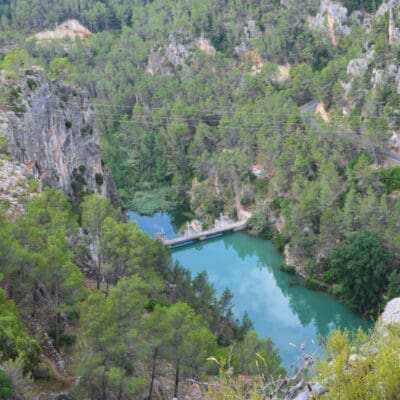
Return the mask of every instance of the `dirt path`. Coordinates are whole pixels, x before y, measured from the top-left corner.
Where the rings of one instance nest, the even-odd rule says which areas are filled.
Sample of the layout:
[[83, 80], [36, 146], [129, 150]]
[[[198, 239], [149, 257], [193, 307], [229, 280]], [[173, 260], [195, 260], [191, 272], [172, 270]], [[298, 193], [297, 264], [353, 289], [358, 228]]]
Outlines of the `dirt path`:
[[241, 204], [240, 200], [239, 191], [237, 187], [235, 187], [235, 205], [238, 219], [241, 220], [246, 220], [251, 217], [252, 213], [251, 211], [245, 210]]

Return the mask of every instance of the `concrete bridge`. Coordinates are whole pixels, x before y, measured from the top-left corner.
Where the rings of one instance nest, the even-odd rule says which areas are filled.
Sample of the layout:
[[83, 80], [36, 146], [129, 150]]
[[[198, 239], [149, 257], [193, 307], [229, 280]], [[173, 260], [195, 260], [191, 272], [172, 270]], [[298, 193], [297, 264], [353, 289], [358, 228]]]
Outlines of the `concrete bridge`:
[[192, 243], [196, 241], [201, 241], [209, 239], [223, 234], [229, 232], [235, 232], [242, 231], [247, 229], [247, 219], [235, 222], [222, 222], [215, 226], [215, 227], [208, 230], [196, 232], [197, 231], [190, 232], [186, 232], [184, 236], [172, 239], [167, 239], [162, 232], [155, 235], [160, 240], [167, 246], [172, 248]]

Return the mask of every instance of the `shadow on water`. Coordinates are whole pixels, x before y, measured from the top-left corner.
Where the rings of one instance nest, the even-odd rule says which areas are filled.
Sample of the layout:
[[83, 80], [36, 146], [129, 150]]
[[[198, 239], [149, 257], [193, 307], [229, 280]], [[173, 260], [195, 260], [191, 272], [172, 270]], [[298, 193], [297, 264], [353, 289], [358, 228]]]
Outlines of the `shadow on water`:
[[188, 201], [184, 201], [172, 209], [167, 211], [166, 214], [170, 217], [170, 222], [175, 231], [176, 232], [180, 232], [184, 229], [186, 222], [193, 220], [195, 217], [193, 213], [190, 208], [190, 204]]
[[135, 221], [142, 230], [153, 237], [159, 232], [163, 231], [168, 238], [173, 238], [181, 236], [181, 232], [185, 229], [186, 222], [191, 220], [194, 218], [188, 203], [184, 203], [177, 205], [177, 207], [167, 211], [161, 211], [156, 213], [151, 216], [141, 215], [133, 211], [128, 211], [129, 218]]

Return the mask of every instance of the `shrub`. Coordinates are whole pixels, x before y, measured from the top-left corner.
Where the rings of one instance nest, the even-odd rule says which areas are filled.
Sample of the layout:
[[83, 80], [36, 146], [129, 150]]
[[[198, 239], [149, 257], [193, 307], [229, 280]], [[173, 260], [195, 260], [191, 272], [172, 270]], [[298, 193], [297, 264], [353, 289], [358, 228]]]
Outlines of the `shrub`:
[[328, 284], [337, 282], [338, 280], [338, 273], [337, 269], [330, 269], [323, 274], [323, 278], [324, 282], [328, 283]]
[[270, 235], [270, 230], [266, 213], [263, 211], [257, 211], [252, 214], [252, 215], [248, 220], [248, 225], [253, 232], [257, 234]]
[[399, 190], [400, 188], [400, 167], [396, 166], [392, 167], [386, 168], [380, 171], [380, 178], [385, 187], [385, 189], [386, 193], [390, 193], [394, 191], [395, 190]]
[[13, 398], [13, 389], [11, 381], [7, 374], [1, 369], [0, 370], [0, 399], [9, 399]]
[[81, 128], [81, 130], [80, 130], [82, 135], [84, 136], [89, 134], [90, 135], [94, 134], [93, 133], [93, 129], [89, 124], [85, 123], [84, 123]]
[[326, 286], [323, 282], [317, 281], [319, 280], [308, 278], [310, 279], [306, 279], [305, 283], [305, 287], [306, 287], [309, 289], [317, 291], [326, 291], [327, 287]]
[[104, 179], [102, 175], [103, 174], [97, 173], [95, 175], [95, 180], [97, 185], [101, 186], [104, 182]]
[[6, 154], [7, 152], [7, 150], [8, 138], [0, 134], [0, 154]]
[[275, 230], [272, 235], [271, 240], [274, 245], [278, 250], [278, 251], [283, 252], [285, 246], [288, 241], [286, 237], [281, 234], [276, 230]]

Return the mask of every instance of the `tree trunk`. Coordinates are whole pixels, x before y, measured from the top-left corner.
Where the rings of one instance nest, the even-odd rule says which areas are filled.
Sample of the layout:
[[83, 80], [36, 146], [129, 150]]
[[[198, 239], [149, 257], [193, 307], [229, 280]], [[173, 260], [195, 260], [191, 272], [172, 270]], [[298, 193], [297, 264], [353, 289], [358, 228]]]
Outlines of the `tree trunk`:
[[55, 335], [56, 335], [55, 340], [55, 345], [58, 352], [59, 350], [59, 337], [60, 321], [59, 302], [59, 285], [58, 280], [55, 285], [55, 293], [56, 307], [56, 311], [55, 332], [56, 330]]
[[103, 231], [103, 229], [101, 225], [98, 229], [98, 234], [97, 232], [98, 238], [97, 236], [98, 241], [97, 246], [98, 244], [98, 262], [97, 281], [97, 289], [101, 288], [100, 287], [100, 280], [102, 273], [102, 259], [101, 242]]
[[179, 365], [180, 363], [179, 358], [177, 355], [176, 362], [175, 380], [174, 394], [174, 398], [178, 398], [178, 394], [179, 378]]
[[106, 388], [105, 375], [103, 372], [102, 387], [102, 400], [107, 400], [106, 397]]
[[37, 297], [37, 280], [35, 279], [34, 281], [32, 297], [32, 313], [31, 315], [33, 318], [36, 317], [36, 313]]
[[151, 378], [150, 385], [149, 389], [148, 400], [151, 400], [155, 376], [156, 364], [158, 353], [158, 348], [157, 346], [154, 350], [153, 357], [153, 361]]
[[123, 388], [123, 379], [121, 379], [119, 390], [118, 397], [117, 395], [117, 400], [122, 400]]
[[105, 295], [105, 299], [109, 298], [108, 297], [109, 291], [109, 283], [107, 279], [106, 280], [106, 286]]

